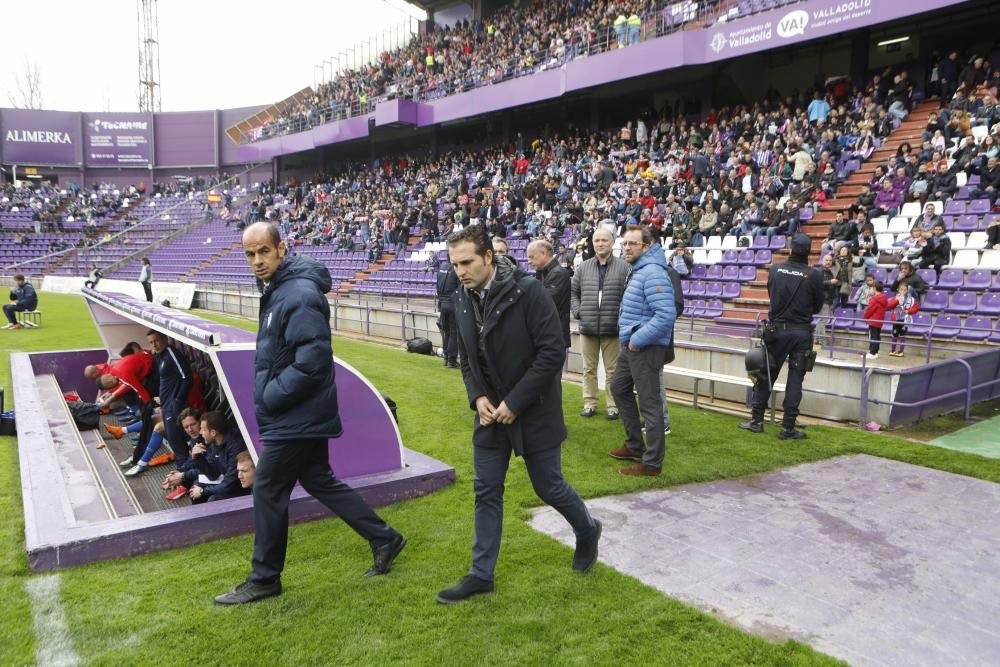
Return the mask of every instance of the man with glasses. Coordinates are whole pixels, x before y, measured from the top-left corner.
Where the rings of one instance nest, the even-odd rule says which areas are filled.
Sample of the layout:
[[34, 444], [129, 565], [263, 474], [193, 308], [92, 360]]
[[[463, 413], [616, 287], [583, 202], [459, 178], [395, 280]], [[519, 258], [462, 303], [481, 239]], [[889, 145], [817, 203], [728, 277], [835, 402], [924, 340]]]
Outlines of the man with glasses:
[[634, 461], [637, 465], [620, 469], [621, 474], [633, 476], [660, 476], [664, 456], [663, 373], [668, 347], [672, 341], [676, 312], [673, 283], [667, 272], [667, 262], [661, 246], [654, 244], [649, 229], [630, 224], [625, 231], [622, 245], [624, 258], [631, 266], [631, 273], [626, 285], [618, 321], [618, 333], [621, 351], [611, 389], [625, 428], [626, 438], [624, 445], [611, 450], [609, 454], [614, 459]]

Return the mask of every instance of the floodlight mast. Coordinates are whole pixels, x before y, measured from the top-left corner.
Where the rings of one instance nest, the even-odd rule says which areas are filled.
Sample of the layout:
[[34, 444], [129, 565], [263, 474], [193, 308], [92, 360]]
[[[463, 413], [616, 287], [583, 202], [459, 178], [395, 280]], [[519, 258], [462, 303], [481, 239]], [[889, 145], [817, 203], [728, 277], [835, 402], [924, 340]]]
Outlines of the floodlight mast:
[[138, 95], [139, 111], [146, 112], [161, 112], [159, 45], [158, 34], [158, 19], [157, 0], [137, 0], [139, 87]]

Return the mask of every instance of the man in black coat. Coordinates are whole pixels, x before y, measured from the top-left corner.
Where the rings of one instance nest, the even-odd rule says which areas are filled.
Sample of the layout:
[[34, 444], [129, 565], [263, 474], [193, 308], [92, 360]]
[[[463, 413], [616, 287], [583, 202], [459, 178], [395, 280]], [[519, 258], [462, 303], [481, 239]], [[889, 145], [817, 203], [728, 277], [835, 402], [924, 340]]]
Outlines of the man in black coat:
[[552, 245], [546, 240], [536, 240], [529, 244], [527, 250], [527, 259], [530, 266], [536, 270], [535, 277], [541, 281], [552, 298], [556, 308], [561, 326], [564, 343], [567, 348], [571, 346], [571, 341], [569, 328], [571, 297], [571, 275], [569, 271], [562, 267], [554, 256]]
[[8, 320], [8, 324], [3, 328], [8, 329], [22, 328], [22, 325], [17, 322], [15, 313], [36, 310], [38, 301], [37, 294], [31, 284], [27, 281], [23, 275], [19, 274], [14, 276], [15, 287], [10, 293], [10, 299], [12, 303], [6, 304], [3, 307], [4, 313]]
[[577, 540], [573, 569], [585, 573], [597, 560], [601, 523], [593, 518], [575, 490], [563, 479], [560, 458], [561, 443], [567, 435], [562, 413], [561, 374], [566, 352], [556, 311], [542, 284], [518, 268], [511, 258], [495, 256], [488, 236], [479, 224], [454, 233], [448, 240], [451, 263], [464, 287], [455, 295], [462, 372], [470, 408], [475, 412], [473, 438], [475, 509], [475, 532], [470, 573], [456, 585], [437, 594], [437, 601], [448, 605], [494, 590], [493, 576], [501, 541], [504, 484], [511, 453], [522, 456], [533, 487], [540, 498], [561, 513], [573, 527]]
[[437, 274], [437, 289], [439, 316], [438, 324], [442, 338], [442, 345], [444, 352], [444, 365], [448, 368], [458, 368], [458, 353], [457, 322], [455, 318], [455, 308], [453, 298], [456, 292], [461, 287], [450, 262], [445, 262], [440, 265]]
[[352, 488], [334, 476], [328, 460], [328, 439], [342, 435], [331, 345], [329, 304], [325, 295], [333, 284], [328, 270], [320, 262], [302, 255], [289, 256], [276, 226], [262, 221], [248, 227], [243, 236], [244, 253], [262, 291], [255, 361], [255, 410], [261, 442], [254, 487], [255, 542], [250, 576], [231, 591], [215, 598], [217, 604], [241, 604], [280, 594], [287, 543], [289, 497], [296, 482], [338, 516], [370, 544], [375, 562], [364, 576], [385, 575], [407, 542], [403, 536], [385, 523]]

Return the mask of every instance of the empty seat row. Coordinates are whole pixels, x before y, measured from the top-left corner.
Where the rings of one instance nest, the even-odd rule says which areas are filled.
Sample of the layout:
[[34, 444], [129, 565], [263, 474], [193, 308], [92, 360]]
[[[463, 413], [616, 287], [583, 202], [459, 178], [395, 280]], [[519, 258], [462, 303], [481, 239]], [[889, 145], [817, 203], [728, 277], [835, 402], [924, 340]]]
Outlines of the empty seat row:
[[727, 250], [723, 251], [718, 249], [708, 250], [701, 248], [694, 248], [691, 253], [695, 264], [701, 264], [746, 265], [765, 266], [771, 263], [773, 256], [771, 250], [766, 249], [755, 250], [751, 248], [747, 248], [740, 250]]
[[[927, 337], [964, 340], [973, 342], [982, 341], [1000, 343], [1000, 318], [995, 321], [988, 316], [978, 315], [967, 316], [964, 320], [955, 314], [940, 314], [936, 316], [925, 312], [919, 312], [913, 316], [913, 322], [907, 327], [907, 336], [912, 337]], [[853, 310], [846, 308], [836, 308], [833, 313], [831, 324], [834, 329], [859, 333], [867, 333], [868, 329], [867, 321]]]

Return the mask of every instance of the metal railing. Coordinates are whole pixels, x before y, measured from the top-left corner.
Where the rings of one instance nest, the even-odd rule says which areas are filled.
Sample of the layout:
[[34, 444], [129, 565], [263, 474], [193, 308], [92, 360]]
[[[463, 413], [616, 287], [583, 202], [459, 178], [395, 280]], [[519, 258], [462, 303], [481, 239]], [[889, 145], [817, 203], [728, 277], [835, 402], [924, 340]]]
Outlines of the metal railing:
[[[243, 144], [305, 131], [327, 123], [372, 113], [378, 103], [399, 98], [422, 102], [460, 93], [561, 67], [569, 62], [620, 48], [626, 48], [682, 30], [693, 24], [703, 27], [709, 27], [729, 16], [732, 10], [751, 3], [738, 0], [723, 0], [710, 2], [665, 2], [659, 9], [644, 13], [637, 36], [626, 29], [623, 40], [611, 25], [604, 25], [595, 30], [596, 34], [561, 46], [542, 48], [521, 56], [511, 55], [504, 62], [480, 69], [471, 69], [452, 79], [437, 79], [428, 84], [415, 84], [413, 75], [398, 77], [385, 84], [385, 90], [362, 99], [354, 97], [350, 100], [314, 107], [243, 133]], [[760, 3], [759, 12], [768, 11], [778, 5], [771, 3]], [[806, 0], [793, 0], [783, 5], [795, 4]]]

